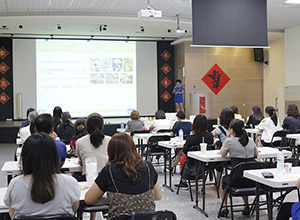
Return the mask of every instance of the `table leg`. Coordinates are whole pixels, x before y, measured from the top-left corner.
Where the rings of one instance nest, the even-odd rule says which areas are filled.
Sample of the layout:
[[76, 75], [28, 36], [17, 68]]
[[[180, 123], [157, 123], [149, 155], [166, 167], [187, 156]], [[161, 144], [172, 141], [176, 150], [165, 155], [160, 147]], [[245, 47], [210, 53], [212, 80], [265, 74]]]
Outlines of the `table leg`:
[[169, 186], [171, 191], [174, 192], [172, 188], [172, 178], [171, 163], [171, 153], [172, 149], [168, 149], [169, 155], [169, 159], [168, 157], [169, 161]]
[[[198, 173], [199, 167], [199, 161], [195, 160], [195, 164], [196, 174], [195, 178], [196, 182], [196, 200], [195, 204], [196, 203], [193, 207], [193, 208], [198, 210], [199, 211], [204, 215], [207, 217], [208, 217], [208, 215], [205, 211], [205, 185], [203, 180], [203, 190], [204, 188], [203, 195], [203, 208], [201, 209], [198, 204], [199, 202], [198, 200], [199, 186], [198, 182], [199, 178], [198, 174], [199, 172]], [[205, 163], [201, 163], [202, 167], [202, 177], [204, 181], [205, 177], [204, 179], [205, 174]]]
[[273, 188], [269, 187], [267, 187], [268, 189], [267, 188], [268, 199], [267, 204], [268, 202], [268, 218], [269, 220], [273, 220], [273, 208], [272, 204], [273, 200]]
[[259, 220], [259, 198], [260, 194], [259, 189], [259, 183], [256, 182], [256, 200], [255, 204], [256, 212], [256, 220]]
[[9, 185], [9, 184], [12, 179], [12, 175], [7, 175], [7, 185]]
[[167, 172], [166, 167], [167, 167], [166, 162], [167, 159], [166, 148], [164, 148], [164, 185], [162, 186], [166, 186], [167, 182], [166, 184], [167, 180], [166, 173]]

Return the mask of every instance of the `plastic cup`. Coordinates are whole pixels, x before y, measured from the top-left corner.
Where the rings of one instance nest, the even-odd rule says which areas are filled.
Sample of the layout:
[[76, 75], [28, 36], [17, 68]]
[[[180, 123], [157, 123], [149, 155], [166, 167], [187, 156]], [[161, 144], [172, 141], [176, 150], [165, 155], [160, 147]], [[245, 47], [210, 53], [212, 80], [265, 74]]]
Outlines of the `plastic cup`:
[[92, 158], [87, 158], [85, 161], [86, 174], [86, 178], [88, 185], [92, 185], [92, 184], [96, 178], [98, 173], [97, 168], [97, 159], [94, 157], [90, 157]]
[[201, 152], [205, 153], [207, 149], [207, 143], [200, 143], [201, 151]]
[[292, 163], [284, 163], [284, 168], [287, 173], [291, 172], [292, 167]]

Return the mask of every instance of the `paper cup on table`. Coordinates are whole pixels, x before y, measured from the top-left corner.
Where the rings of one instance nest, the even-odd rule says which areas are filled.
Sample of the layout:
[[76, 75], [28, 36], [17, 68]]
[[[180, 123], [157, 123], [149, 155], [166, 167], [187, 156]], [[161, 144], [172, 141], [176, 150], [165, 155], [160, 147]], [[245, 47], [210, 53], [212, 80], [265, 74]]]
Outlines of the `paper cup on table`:
[[97, 176], [98, 173], [97, 168], [97, 159], [94, 157], [90, 157], [92, 158], [88, 158], [85, 160], [86, 176], [87, 184], [90, 185], [92, 185]]
[[205, 153], [207, 149], [207, 143], [200, 143], [201, 151], [201, 152]]
[[292, 167], [292, 163], [284, 163], [284, 167], [286, 172], [288, 173], [291, 172]]

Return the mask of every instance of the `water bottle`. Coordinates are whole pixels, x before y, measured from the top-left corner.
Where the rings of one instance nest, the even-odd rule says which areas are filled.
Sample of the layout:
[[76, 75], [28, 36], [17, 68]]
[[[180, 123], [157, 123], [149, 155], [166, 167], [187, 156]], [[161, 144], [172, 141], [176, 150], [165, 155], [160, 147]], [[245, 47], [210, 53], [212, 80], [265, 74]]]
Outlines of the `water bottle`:
[[277, 155], [277, 173], [280, 175], [284, 174], [284, 155], [281, 148], [280, 150], [279, 148], [279, 151]]
[[125, 125], [123, 121], [121, 123], [121, 129], [125, 129]]
[[181, 128], [179, 131], [179, 142], [182, 143], [183, 143], [183, 131]]

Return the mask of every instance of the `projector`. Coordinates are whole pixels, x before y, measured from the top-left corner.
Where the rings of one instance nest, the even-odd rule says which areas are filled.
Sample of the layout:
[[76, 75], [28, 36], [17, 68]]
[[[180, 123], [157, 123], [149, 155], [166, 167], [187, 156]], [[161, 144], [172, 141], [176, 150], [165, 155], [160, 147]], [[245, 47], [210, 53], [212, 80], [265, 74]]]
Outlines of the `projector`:
[[162, 17], [162, 11], [158, 10], [155, 10], [151, 8], [146, 8], [148, 9], [143, 9], [138, 12], [138, 17], [153, 17], [158, 18]]

